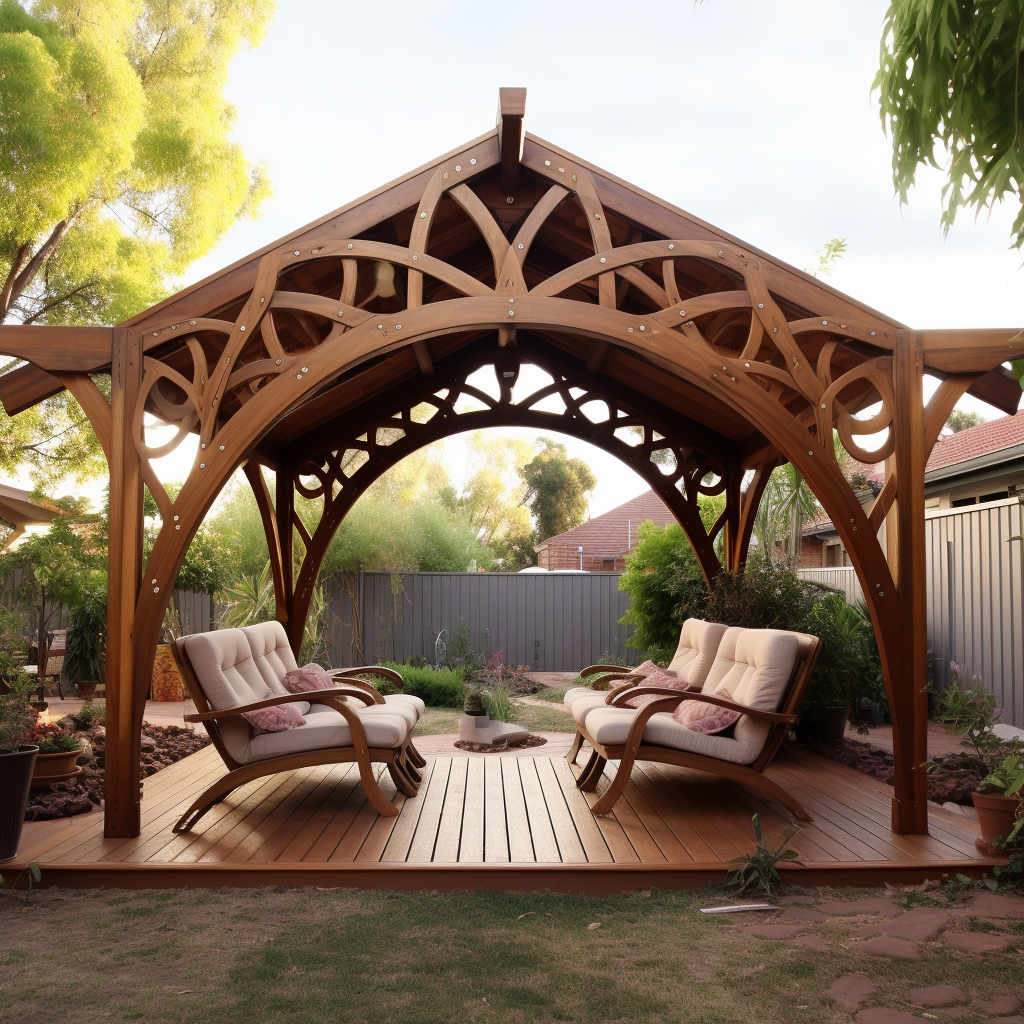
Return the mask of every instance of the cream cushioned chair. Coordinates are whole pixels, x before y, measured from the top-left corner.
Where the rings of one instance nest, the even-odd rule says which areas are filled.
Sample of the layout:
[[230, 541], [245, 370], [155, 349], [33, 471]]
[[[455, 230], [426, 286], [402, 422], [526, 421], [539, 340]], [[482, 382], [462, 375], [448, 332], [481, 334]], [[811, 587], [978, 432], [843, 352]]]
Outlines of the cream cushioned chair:
[[[702, 691], [676, 691], [638, 685], [608, 694], [606, 703], [589, 711], [577, 729], [594, 750], [576, 783], [583, 791], [595, 791], [608, 759], [620, 761], [615, 778], [593, 808], [595, 815], [609, 812], [627, 786], [634, 761], [645, 760], [691, 767], [725, 776], [770, 794], [803, 820], [811, 820], [801, 805], [763, 772], [778, 751], [792, 725], [797, 721], [796, 711], [822, 646], [815, 636], [779, 630], [748, 630], [731, 626], [724, 634]], [[685, 700], [699, 700], [742, 713], [730, 731], [709, 735], [690, 730], [677, 721], [671, 713]], [[631, 696], [651, 694], [659, 699], [639, 709], [621, 706]]]
[[[173, 827], [175, 832], [188, 831], [214, 805], [236, 788], [262, 776], [314, 765], [355, 762], [367, 797], [380, 814], [393, 817], [399, 812], [379, 788], [372, 765], [375, 761], [385, 764], [398, 790], [409, 798], [417, 794], [420, 778], [409, 766], [408, 749], [412, 726], [407, 708], [396, 711], [377, 703], [362, 689], [347, 687], [292, 694], [271, 686], [253, 655], [247, 634], [241, 629], [226, 629], [179, 638], [171, 649], [198, 713], [184, 716], [187, 722], [203, 722], [229, 772], [201, 794]], [[241, 715], [246, 712], [290, 703], [309, 716], [305, 724], [279, 733], [256, 729]]]
[[[691, 618], [683, 623], [677, 648], [669, 665], [664, 671], [669, 675], [687, 684], [693, 691], [703, 689], [727, 627], [722, 624]], [[611, 697], [607, 689], [597, 690], [585, 686], [571, 688], [565, 693], [564, 704], [572, 713], [578, 729], [570, 751], [569, 761], [573, 764], [583, 741], [580, 728], [591, 711], [604, 706]], [[606, 674], [610, 666], [590, 666], [580, 672], [582, 679], [589, 676], [602, 677], [602, 682], [608, 682], [616, 695], [629, 687], [643, 685], [643, 677], [635, 676], [623, 669]]]

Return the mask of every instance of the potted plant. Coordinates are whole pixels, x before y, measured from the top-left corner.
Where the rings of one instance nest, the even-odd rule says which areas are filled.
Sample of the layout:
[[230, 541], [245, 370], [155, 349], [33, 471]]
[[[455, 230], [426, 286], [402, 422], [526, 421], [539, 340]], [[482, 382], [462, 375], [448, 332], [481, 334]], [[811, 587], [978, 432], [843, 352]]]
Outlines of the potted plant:
[[84, 593], [81, 601], [73, 613], [68, 638], [65, 665], [69, 680], [76, 685], [79, 698], [87, 700], [92, 699], [102, 678], [105, 652], [105, 637], [107, 608], [105, 587], [90, 586]]
[[975, 843], [988, 854], [995, 853], [1012, 846], [1024, 827], [1024, 800], [1021, 795], [1024, 790], [1024, 752], [1014, 751], [995, 767], [981, 782], [977, 791], [972, 794], [972, 799], [978, 815], [981, 838]]
[[33, 735], [33, 742], [37, 745], [38, 751], [31, 780], [31, 788], [39, 788], [67, 780], [79, 774], [81, 770], [76, 765], [82, 750], [81, 740], [74, 734], [58, 725], [50, 724], [37, 725]]
[[29, 703], [28, 695], [33, 684], [12, 653], [12, 648], [17, 644], [20, 629], [11, 613], [0, 609], [0, 862], [12, 860], [17, 854], [34, 765], [38, 749], [30, 740], [37, 715]]
[[469, 716], [487, 718], [488, 714], [481, 689], [477, 687], [473, 687], [467, 690], [466, 696], [464, 702], [464, 713]]

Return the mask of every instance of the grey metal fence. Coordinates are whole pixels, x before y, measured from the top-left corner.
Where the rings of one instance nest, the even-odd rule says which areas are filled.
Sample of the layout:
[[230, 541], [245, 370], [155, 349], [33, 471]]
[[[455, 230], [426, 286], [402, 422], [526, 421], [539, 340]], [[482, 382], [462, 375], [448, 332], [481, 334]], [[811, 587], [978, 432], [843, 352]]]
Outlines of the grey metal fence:
[[834, 567], [818, 569], [810, 568], [800, 569], [798, 575], [802, 578], [831, 588], [844, 594], [847, 601], [851, 604], [863, 598], [863, 593], [855, 569], [851, 567]]
[[525, 665], [536, 671], [573, 671], [609, 656], [635, 664], [637, 652], [627, 646], [630, 629], [617, 623], [629, 604], [629, 596], [618, 590], [619, 573], [414, 573], [397, 575], [369, 572], [361, 574], [362, 650], [366, 661], [389, 660], [402, 661], [419, 654], [433, 662], [436, 638], [447, 629], [446, 642], [451, 647], [461, 627], [473, 648], [486, 654], [501, 650], [504, 662]]
[[980, 674], [1005, 711], [1005, 723], [1024, 728], [1024, 544], [1024, 506], [1014, 498], [974, 507], [926, 513], [926, 535], [929, 648], [932, 652], [934, 679], [944, 686], [951, 678], [950, 662], [967, 665], [970, 674]]

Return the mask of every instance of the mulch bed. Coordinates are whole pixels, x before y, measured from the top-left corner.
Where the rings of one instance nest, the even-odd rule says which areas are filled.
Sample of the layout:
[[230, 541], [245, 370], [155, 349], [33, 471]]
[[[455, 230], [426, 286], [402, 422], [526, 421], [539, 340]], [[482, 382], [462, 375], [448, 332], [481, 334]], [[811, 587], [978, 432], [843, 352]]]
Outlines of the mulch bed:
[[[822, 755], [851, 767], [862, 773], [892, 786], [894, 775], [894, 761], [892, 753], [864, 742], [847, 739], [829, 743], [806, 742], [808, 748]], [[954, 754], [943, 757], [944, 763], [927, 772], [928, 799], [938, 803], [951, 802], [971, 806], [971, 793], [976, 790], [981, 777], [977, 769], [969, 765], [965, 755]]]
[[[75, 733], [83, 742], [83, 751], [87, 744], [86, 760], [79, 763], [83, 770], [74, 780], [31, 791], [25, 821], [49, 820], [81, 814], [102, 806], [104, 787], [105, 726], [98, 725]], [[154, 726], [144, 722], [142, 740], [141, 777], [145, 778], [210, 744], [209, 738], [183, 726]], [[65, 720], [60, 724], [71, 724]]]
[[541, 746], [547, 742], [546, 738], [531, 734], [522, 740], [510, 742], [504, 739], [492, 744], [484, 744], [458, 740], [453, 743], [455, 747], [469, 752], [480, 753], [499, 752], [514, 749], [518, 749]]

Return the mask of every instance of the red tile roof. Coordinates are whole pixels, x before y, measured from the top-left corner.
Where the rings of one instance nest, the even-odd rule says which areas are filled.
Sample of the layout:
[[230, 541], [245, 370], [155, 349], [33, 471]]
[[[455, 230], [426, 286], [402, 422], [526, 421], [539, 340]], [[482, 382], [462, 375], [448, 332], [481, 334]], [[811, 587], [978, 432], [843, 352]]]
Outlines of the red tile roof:
[[640, 524], [649, 520], [661, 526], [677, 521], [671, 511], [653, 490], [648, 490], [635, 498], [562, 534], [551, 537], [536, 546], [538, 552], [548, 547], [558, 548], [583, 546], [585, 554], [611, 556], [630, 550], [637, 540], [637, 532]]
[[995, 452], [1024, 442], [1024, 409], [1011, 416], [1007, 416], [986, 422], [951, 435], [940, 436], [926, 464], [926, 472], [942, 468]]

